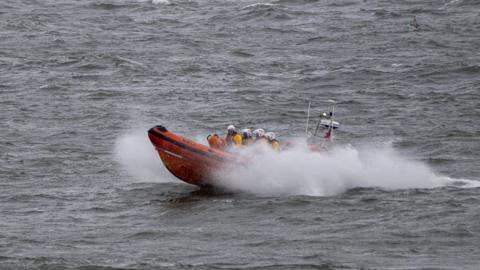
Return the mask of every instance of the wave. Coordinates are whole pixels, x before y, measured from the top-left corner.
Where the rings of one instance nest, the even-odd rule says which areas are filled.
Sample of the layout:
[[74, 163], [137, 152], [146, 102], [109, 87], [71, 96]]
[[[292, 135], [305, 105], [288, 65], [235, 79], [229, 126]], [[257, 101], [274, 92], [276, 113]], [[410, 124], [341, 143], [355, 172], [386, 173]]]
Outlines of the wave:
[[239, 12], [236, 16], [241, 20], [245, 21], [262, 19], [281, 20], [288, 20], [300, 16], [310, 14], [306, 11], [294, 10], [293, 9], [279, 4], [269, 3], [255, 3], [242, 7]]
[[172, 5], [172, 2], [169, 0], [152, 0], [152, 4], [161, 5]]
[[447, 2], [446, 2], [444, 6], [446, 7], [451, 6], [478, 6], [479, 4], [480, 3], [476, 0], [452, 0]]
[[253, 3], [255, 4], [250, 4], [241, 8], [242, 9], [247, 9], [261, 7], [271, 7], [276, 5], [272, 3]]

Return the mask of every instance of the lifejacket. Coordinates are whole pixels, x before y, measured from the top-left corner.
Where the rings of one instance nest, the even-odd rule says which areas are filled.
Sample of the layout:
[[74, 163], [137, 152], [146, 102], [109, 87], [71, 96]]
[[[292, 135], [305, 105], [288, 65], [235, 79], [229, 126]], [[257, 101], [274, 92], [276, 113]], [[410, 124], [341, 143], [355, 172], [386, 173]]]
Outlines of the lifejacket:
[[280, 143], [275, 139], [271, 141], [268, 141], [268, 142], [275, 151], [280, 151]]
[[224, 139], [227, 146], [237, 145], [241, 145], [242, 143], [242, 138], [240, 134], [236, 133], [233, 135], [226, 134], [225, 139]]
[[237, 133], [233, 138], [233, 141], [236, 146], [237, 144], [237, 146], [242, 144], [242, 139], [241, 135]]

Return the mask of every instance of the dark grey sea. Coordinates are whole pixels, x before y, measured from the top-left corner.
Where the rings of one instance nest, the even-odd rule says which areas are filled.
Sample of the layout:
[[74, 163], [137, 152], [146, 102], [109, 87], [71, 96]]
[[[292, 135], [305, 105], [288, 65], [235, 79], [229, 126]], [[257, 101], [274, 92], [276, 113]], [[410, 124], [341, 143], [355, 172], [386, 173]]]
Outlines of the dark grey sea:
[[[15, 269], [333, 269], [480, 269], [480, 1], [474, 0], [279, 0], [275, 1], [137, 0], [0, 0], [0, 269]], [[230, 123], [240, 128], [261, 127], [278, 135], [280, 142], [305, 134], [307, 106], [311, 102], [313, 116], [328, 108], [328, 98], [337, 101], [336, 118], [342, 123], [328, 155], [322, 156], [298, 150], [255, 157], [255, 166], [225, 174], [226, 192], [209, 192], [183, 183], [167, 172], [147, 138], [147, 129], [160, 123], [175, 132], [204, 143], [208, 133], [223, 132]]]

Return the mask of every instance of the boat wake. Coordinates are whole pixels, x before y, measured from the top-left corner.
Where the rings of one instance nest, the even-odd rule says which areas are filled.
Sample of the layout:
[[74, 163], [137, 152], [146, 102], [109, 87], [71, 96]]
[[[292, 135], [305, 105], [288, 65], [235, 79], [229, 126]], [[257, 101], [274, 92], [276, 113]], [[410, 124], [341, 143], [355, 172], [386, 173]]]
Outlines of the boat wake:
[[[236, 164], [228, 164], [222, 169], [216, 172], [217, 186], [233, 191], [247, 192], [263, 196], [294, 195], [329, 196], [342, 193], [350, 189], [362, 187], [381, 188], [387, 190], [421, 188], [432, 188], [445, 186], [472, 187], [480, 187], [480, 181], [461, 179], [456, 179], [436, 174], [430, 167], [423, 163], [407, 157], [394, 150], [392, 146], [373, 146], [355, 147], [347, 145], [334, 147], [327, 153], [322, 154], [309, 151], [305, 144], [300, 143], [295, 147], [278, 153], [265, 146], [253, 146], [243, 149], [236, 154], [243, 165]], [[117, 139], [115, 146], [115, 156], [118, 162], [122, 165], [135, 181], [142, 182], [181, 182], [166, 170], [143, 129], [125, 134]]]
[[311, 152], [303, 145], [278, 153], [269, 149], [256, 147], [242, 151], [238, 153], [241, 159], [248, 160], [248, 165], [244, 166], [228, 165], [217, 176], [220, 185], [225, 188], [269, 196], [274, 195], [296, 195], [329, 196], [339, 194], [353, 188], [364, 188], [373, 187], [387, 190], [421, 188], [432, 188], [450, 185], [465, 187], [480, 187], [480, 182], [466, 179], [454, 179], [436, 174], [427, 165], [401, 155], [391, 147], [367, 147], [355, 148], [351, 146], [338, 146], [323, 154]]

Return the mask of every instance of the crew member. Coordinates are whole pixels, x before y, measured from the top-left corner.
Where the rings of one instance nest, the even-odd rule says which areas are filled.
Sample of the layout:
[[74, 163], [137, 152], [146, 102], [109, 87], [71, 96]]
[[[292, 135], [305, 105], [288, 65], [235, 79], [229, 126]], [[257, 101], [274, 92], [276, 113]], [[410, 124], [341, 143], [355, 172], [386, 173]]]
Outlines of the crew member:
[[252, 133], [250, 129], [243, 129], [242, 132], [242, 145], [249, 145], [253, 144], [254, 140], [253, 141]]
[[210, 146], [210, 147], [222, 150], [224, 150], [226, 146], [225, 142], [226, 141], [219, 136], [220, 135], [214, 134], [213, 135], [209, 135], [207, 136], [207, 140]]
[[254, 143], [256, 143], [267, 144], [268, 142], [264, 135], [265, 135], [265, 131], [262, 129], [260, 128], [253, 131], [254, 139]]
[[229, 125], [227, 129], [227, 134], [225, 137], [225, 142], [227, 146], [237, 145], [241, 145], [242, 143], [242, 139], [241, 135], [237, 133], [234, 125]]
[[267, 139], [269, 144], [274, 150], [279, 151], [280, 151], [280, 144], [278, 140], [277, 141], [276, 136], [274, 132], [268, 132], [264, 134]]

